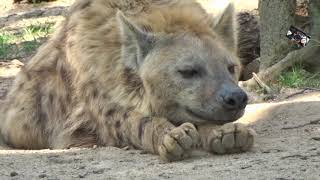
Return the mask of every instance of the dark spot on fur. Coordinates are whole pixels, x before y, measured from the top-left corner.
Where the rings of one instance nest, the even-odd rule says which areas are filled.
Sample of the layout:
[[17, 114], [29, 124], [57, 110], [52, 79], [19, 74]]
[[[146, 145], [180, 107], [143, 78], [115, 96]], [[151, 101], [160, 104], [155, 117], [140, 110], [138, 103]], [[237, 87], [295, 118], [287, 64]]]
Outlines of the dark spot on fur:
[[98, 90], [96, 89], [94, 89], [93, 92], [93, 98], [97, 98], [98, 94]]
[[133, 147], [135, 149], [139, 149], [139, 147], [134, 144], [130, 139], [130, 138], [125, 139], [128, 141], [126, 141], [128, 146]]
[[111, 116], [115, 113], [115, 109], [112, 108], [110, 109], [109, 110], [105, 112], [105, 116], [108, 117], [106, 116]]
[[85, 3], [81, 4], [79, 8], [82, 9], [84, 9], [90, 6], [91, 5], [91, 1], [86, 1]]
[[67, 112], [67, 109], [65, 104], [61, 103], [61, 112], [64, 116]]
[[18, 87], [18, 89], [22, 89], [24, 85], [24, 83], [20, 83]]
[[116, 121], [115, 126], [118, 130], [119, 129], [121, 125], [120, 121]]
[[134, 72], [129, 68], [125, 68], [123, 74], [122, 72], [122, 77], [124, 81], [121, 83], [124, 83], [127, 88], [128, 86], [127, 90], [128, 92], [139, 91], [143, 86], [142, 81], [138, 74], [137, 74]]
[[76, 11], [84, 9], [90, 6], [91, 2], [91, 0], [86, 0], [88, 1], [85, 1], [81, 3], [80, 3], [76, 6], [72, 6], [70, 9], [68, 14], [72, 14]]
[[86, 128], [82, 127], [81, 127], [77, 129], [72, 133], [72, 137], [81, 137], [83, 135], [88, 133], [88, 130]]
[[[154, 87], [153, 83], [149, 83], [150, 89], [148, 90], [152, 91], [149, 93], [154, 94], [156, 94], [155, 89], [158, 89]], [[159, 95], [157, 98], [159, 99]]]
[[8, 147], [13, 147], [14, 148], [15, 147], [13, 143], [11, 142], [13, 142], [11, 136], [10, 138], [10, 133], [3, 133], [2, 136], [4, 141]]
[[68, 48], [72, 48], [74, 46], [74, 42], [73, 41], [69, 41], [67, 44], [67, 45]]
[[123, 143], [124, 141], [123, 135], [122, 134], [118, 132], [117, 134], [119, 145]]
[[98, 108], [98, 114], [101, 115], [103, 114], [103, 109], [104, 111], [103, 107], [100, 106], [96, 108]]
[[65, 63], [61, 63], [59, 60], [59, 63], [57, 65], [57, 69], [58, 73], [59, 73], [67, 92], [71, 92], [72, 90], [71, 85], [72, 87], [71, 72], [69, 66], [69, 64]]
[[126, 120], [127, 120], [129, 116], [128, 113], [129, 112], [125, 112], [123, 115], [123, 119]]
[[27, 124], [23, 124], [23, 128], [22, 126], [23, 131], [29, 131], [30, 130], [30, 126]]
[[21, 68], [21, 73], [22, 71], [25, 75], [27, 81], [31, 80], [31, 76], [29, 72], [26, 70], [24, 66], [22, 67]]
[[49, 96], [49, 103], [52, 104], [53, 102], [53, 94], [50, 93]]
[[47, 114], [43, 112], [41, 112], [39, 116], [39, 119], [38, 123], [42, 122], [46, 120], [47, 120]]
[[146, 124], [150, 122], [151, 122], [152, 118], [150, 117], [146, 117], [142, 118], [140, 123], [139, 126], [138, 136], [140, 140], [142, 140], [142, 136], [144, 133]]
[[109, 97], [107, 93], [103, 93], [102, 96], [104, 99], [110, 98]]

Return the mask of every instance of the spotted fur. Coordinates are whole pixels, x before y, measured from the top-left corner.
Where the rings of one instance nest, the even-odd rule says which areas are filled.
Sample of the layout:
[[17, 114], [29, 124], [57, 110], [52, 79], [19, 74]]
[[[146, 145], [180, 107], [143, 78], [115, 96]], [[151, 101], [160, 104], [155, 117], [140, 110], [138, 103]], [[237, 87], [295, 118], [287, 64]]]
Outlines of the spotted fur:
[[[50, 148], [88, 147], [95, 145], [123, 147], [130, 146], [158, 154], [165, 159], [172, 160], [184, 158], [186, 154], [181, 149], [189, 150], [196, 147], [200, 143], [198, 132], [190, 122], [201, 126], [200, 120], [189, 119], [186, 115], [175, 110], [180, 108], [181, 104], [173, 102], [172, 98], [180, 96], [196, 99], [196, 104], [185, 98], [178, 100], [196, 107], [219, 107], [214, 99], [211, 104], [205, 100], [217, 93], [210, 87], [216, 84], [222, 84], [226, 81], [236, 84], [239, 73], [239, 60], [235, 57], [236, 47], [236, 34], [233, 26], [233, 7], [230, 5], [223, 16], [217, 21], [203, 10], [199, 4], [191, 0], [78, 0], [71, 8], [61, 27], [46, 44], [39, 48], [38, 52], [26, 66], [19, 73], [2, 109], [1, 122], [1, 133], [6, 143], [13, 148], [33, 149]], [[195, 53], [207, 63], [216, 70], [209, 73], [218, 73], [214, 80], [209, 80], [207, 85], [197, 87], [203, 94], [195, 93], [189, 96], [185, 93], [197, 90], [184, 91], [182, 86], [173, 87], [175, 83], [166, 80], [176, 79], [163, 70], [168, 59], [167, 52], [173, 49], [172, 53]], [[221, 113], [204, 108], [216, 117], [227, 120], [234, 120], [241, 115], [227, 117], [227, 113]], [[175, 47], [186, 43], [193, 46], [187, 52], [182, 47], [175, 51]], [[231, 63], [231, 68], [235, 67], [233, 74], [227, 73], [226, 63]], [[153, 56], [164, 59], [152, 62]], [[179, 63], [172, 60], [172, 65]], [[173, 92], [180, 92], [173, 97]], [[219, 22], [216, 28], [214, 22]], [[210, 58], [210, 62], [205, 61]]]

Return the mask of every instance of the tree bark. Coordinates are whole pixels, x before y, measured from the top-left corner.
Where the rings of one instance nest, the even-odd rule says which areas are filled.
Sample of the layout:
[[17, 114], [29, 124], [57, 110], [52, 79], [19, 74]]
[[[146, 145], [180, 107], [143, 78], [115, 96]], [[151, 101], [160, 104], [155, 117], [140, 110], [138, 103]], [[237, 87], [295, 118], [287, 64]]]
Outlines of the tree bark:
[[[303, 62], [314, 63], [314, 67], [319, 67], [320, 59], [319, 60], [320, 54], [320, 0], [311, 0], [310, 10], [312, 15], [311, 39], [310, 43], [305, 47], [301, 49], [293, 51], [289, 53], [282, 59], [278, 62], [270, 67], [259, 72], [258, 76], [260, 80], [265, 81], [263, 82], [268, 82], [272, 80], [276, 77], [279, 76], [282, 71], [298, 62]], [[244, 87], [249, 90], [256, 88], [258, 85], [255, 79], [251, 79], [240, 84], [240, 85]]]
[[261, 44], [260, 42], [261, 54], [261, 65], [260, 69], [263, 70], [269, 67], [274, 64], [279, 60], [283, 58], [287, 55], [290, 50], [290, 46], [288, 45], [288, 41], [285, 36], [286, 33], [290, 26], [294, 24], [295, 10], [296, 4], [296, 0], [259, 0], [259, 9], [261, 26], [260, 30]]
[[310, 12], [309, 12], [312, 18], [311, 38], [311, 42], [310, 45], [318, 47], [318, 48], [313, 57], [307, 58], [305, 60], [306, 64], [309, 65], [308, 71], [309, 70], [316, 72], [319, 72], [320, 70], [320, 27], [320, 0], [311, 0], [309, 5], [310, 9]]

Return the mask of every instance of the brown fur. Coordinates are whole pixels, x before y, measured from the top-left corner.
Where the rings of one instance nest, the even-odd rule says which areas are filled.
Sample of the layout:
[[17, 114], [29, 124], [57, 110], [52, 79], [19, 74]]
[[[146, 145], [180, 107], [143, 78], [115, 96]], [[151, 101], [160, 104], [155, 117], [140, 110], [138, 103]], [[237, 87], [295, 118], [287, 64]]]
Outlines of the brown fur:
[[[27, 0], [28, 3], [39, 3], [44, 1], [45, 2], [56, 1], [54, 0]], [[13, 3], [19, 3], [24, 0], [13, 0]]]
[[[35, 149], [46, 148], [90, 147], [96, 144], [103, 146], [131, 146], [159, 154], [167, 159], [177, 159], [184, 158], [168, 147], [170, 143], [179, 142], [179, 138], [170, 139], [167, 135], [174, 136], [189, 135], [193, 143], [186, 147], [179, 143], [187, 150], [197, 144], [197, 133], [192, 125], [185, 123], [190, 122], [197, 124], [204, 122], [226, 122], [233, 121], [241, 116], [241, 112], [234, 113], [222, 108], [216, 98], [217, 93], [225, 83], [235, 88], [239, 74], [239, 62], [235, 56], [236, 48], [236, 40], [234, 28], [232, 28], [233, 17], [230, 13], [222, 16], [217, 26], [213, 24], [213, 19], [193, 0], [79, 0], [70, 8], [70, 13], [61, 27], [46, 44], [41, 47], [38, 52], [19, 74], [12, 89], [7, 97], [6, 104], [2, 110], [1, 125], [1, 132], [7, 144], [15, 148]], [[200, 62], [205, 64], [206, 78], [200, 81], [191, 81], [196, 84], [189, 87], [190, 82], [180, 77], [169, 74], [174, 66], [181, 67], [185, 62], [181, 58], [191, 53], [196, 59], [189, 60], [194, 64]], [[192, 117], [180, 109], [182, 104], [205, 114], [199, 116]], [[228, 11], [232, 12], [232, 5]], [[173, 149], [178, 149], [176, 144]]]

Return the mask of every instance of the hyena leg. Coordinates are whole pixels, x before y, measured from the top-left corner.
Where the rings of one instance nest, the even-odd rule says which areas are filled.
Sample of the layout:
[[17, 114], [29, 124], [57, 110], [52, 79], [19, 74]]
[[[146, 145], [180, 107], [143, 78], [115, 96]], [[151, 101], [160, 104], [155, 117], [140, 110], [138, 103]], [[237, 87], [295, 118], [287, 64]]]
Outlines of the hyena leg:
[[47, 148], [47, 139], [43, 133], [43, 129], [42, 125], [38, 124], [38, 116], [33, 116], [31, 112], [29, 113], [24, 111], [20, 109], [20, 111], [16, 108], [12, 109], [8, 112], [10, 115], [4, 122], [1, 126], [1, 133], [3, 137], [5, 143], [11, 147], [21, 149], [40, 149]]
[[61, 149], [74, 147], [89, 148], [95, 146], [93, 145], [98, 145], [97, 127], [96, 123], [96, 119], [88, 109], [85, 104], [81, 104], [73, 110], [70, 116], [64, 123], [56, 137], [55, 135], [50, 138], [50, 146], [54, 149]]
[[40, 95], [38, 94], [35, 81], [27, 81], [26, 75], [21, 72], [17, 79], [11, 92], [8, 96], [9, 100], [4, 106], [0, 127], [1, 127], [1, 133], [6, 144], [14, 148], [29, 149], [41, 149], [47, 147], [47, 138], [43, 131], [45, 123], [44, 117], [41, 114], [38, 100]]
[[190, 155], [190, 151], [194, 148], [200, 143], [200, 139], [197, 131], [195, 127], [190, 123], [184, 123], [177, 128], [164, 118], [152, 117], [145, 117], [138, 113], [130, 112], [123, 116], [121, 126], [122, 138], [130, 144], [137, 148], [145, 150], [152, 153], [159, 154], [161, 158], [166, 161], [172, 161], [184, 159]]
[[240, 123], [228, 123], [222, 126], [212, 125], [202, 125], [198, 126], [198, 131], [200, 135], [202, 146], [205, 150], [213, 153], [222, 154], [242, 152], [249, 150], [253, 146], [255, 133], [254, 129], [249, 128], [244, 125]]

